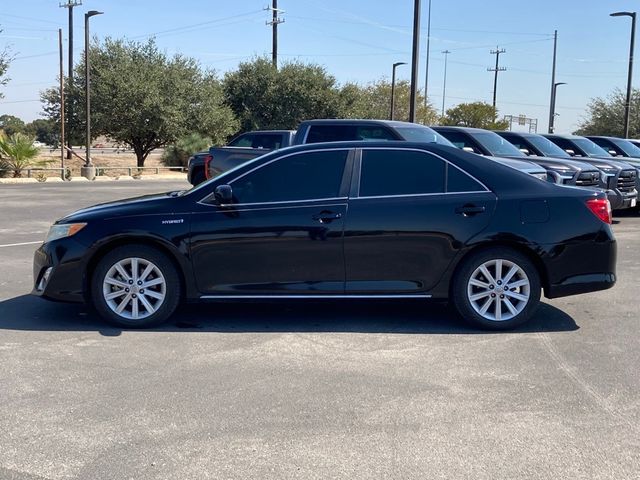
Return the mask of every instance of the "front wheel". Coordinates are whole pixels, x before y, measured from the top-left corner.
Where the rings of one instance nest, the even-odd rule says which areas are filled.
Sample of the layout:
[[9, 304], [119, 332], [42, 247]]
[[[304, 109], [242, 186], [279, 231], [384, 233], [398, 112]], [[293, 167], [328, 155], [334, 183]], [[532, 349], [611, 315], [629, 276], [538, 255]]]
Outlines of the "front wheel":
[[466, 320], [480, 327], [495, 330], [504, 330], [513, 328], [526, 322], [532, 315], [539, 304], [541, 289], [540, 279], [537, 269], [525, 255], [508, 248], [491, 248], [473, 254], [463, 262], [454, 279], [452, 290], [452, 299], [457, 311]]
[[131, 245], [116, 248], [101, 259], [92, 275], [91, 290], [91, 297], [94, 307], [103, 318], [116, 325], [129, 328], [143, 328], [162, 323], [175, 311], [180, 299], [180, 281], [176, 269], [170, 260], [161, 252], [151, 247], [140, 245]]

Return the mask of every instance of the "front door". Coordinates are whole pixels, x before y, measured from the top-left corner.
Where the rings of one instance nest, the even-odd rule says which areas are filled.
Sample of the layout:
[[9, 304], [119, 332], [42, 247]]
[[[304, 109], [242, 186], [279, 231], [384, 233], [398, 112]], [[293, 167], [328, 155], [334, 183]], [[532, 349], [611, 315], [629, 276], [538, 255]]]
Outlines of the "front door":
[[229, 205], [206, 203], [192, 217], [191, 251], [198, 288], [203, 295], [213, 296], [244, 295], [252, 296], [342, 294], [344, 290], [343, 228], [347, 209], [348, 167], [349, 150], [338, 149], [285, 155], [230, 181], [235, 201]]

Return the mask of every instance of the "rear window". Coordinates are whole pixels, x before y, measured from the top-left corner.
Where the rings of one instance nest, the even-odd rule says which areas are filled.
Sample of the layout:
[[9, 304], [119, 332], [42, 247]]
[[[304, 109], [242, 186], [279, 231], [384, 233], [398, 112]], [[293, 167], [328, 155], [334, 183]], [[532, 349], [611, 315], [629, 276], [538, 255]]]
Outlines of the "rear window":
[[386, 140], [397, 140], [396, 136], [387, 128], [383, 126], [375, 125], [355, 126], [357, 125], [312, 125], [309, 129], [305, 143], [320, 143], [342, 141], [348, 141], [369, 140], [373, 141]]

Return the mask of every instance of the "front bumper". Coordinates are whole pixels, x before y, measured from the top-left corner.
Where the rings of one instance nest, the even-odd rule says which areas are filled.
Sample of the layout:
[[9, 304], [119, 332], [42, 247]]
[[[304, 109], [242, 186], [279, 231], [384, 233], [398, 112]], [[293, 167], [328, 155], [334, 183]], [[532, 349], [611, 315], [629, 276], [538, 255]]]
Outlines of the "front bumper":
[[612, 210], [618, 210], [630, 208], [637, 205], [638, 191], [634, 190], [630, 192], [623, 192], [617, 189], [606, 190], [607, 197], [611, 204]]
[[56, 301], [81, 303], [85, 301], [84, 288], [85, 283], [83, 257], [86, 248], [71, 238], [64, 238], [49, 243], [45, 243], [34, 253], [33, 270], [33, 279], [34, 283], [32, 294], [37, 296]]

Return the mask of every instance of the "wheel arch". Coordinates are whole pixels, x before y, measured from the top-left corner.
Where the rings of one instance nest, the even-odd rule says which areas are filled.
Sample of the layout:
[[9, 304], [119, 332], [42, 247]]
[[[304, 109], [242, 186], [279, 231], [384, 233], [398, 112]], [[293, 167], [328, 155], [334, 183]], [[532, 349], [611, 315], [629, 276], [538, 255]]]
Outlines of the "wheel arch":
[[[511, 249], [526, 256], [533, 264], [539, 276], [541, 285], [546, 293], [549, 287], [549, 279], [546, 267], [540, 257], [533, 248], [518, 242], [503, 240], [496, 241], [492, 240], [479, 243], [468, 249], [458, 260], [452, 271], [450, 279], [454, 279], [466, 260], [472, 255], [480, 251], [496, 248], [506, 248]], [[449, 281], [449, 295], [453, 287], [453, 281]]]
[[108, 240], [100, 244], [92, 253], [88, 260], [84, 269], [83, 288], [86, 302], [91, 302], [91, 283], [94, 271], [102, 257], [108, 252], [116, 248], [123, 246], [145, 246], [153, 248], [165, 255], [171, 262], [175, 268], [180, 281], [180, 295], [181, 299], [185, 299], [191, 285], [188, 281], [187, 277], [188, 273], [185, 269], [183, 263], [179, 260], [178, 253], [173, 246], [169, 246], [165, 243], [155, 238], [144, 236], [128, 236], [124, 237], [116, 237]]

